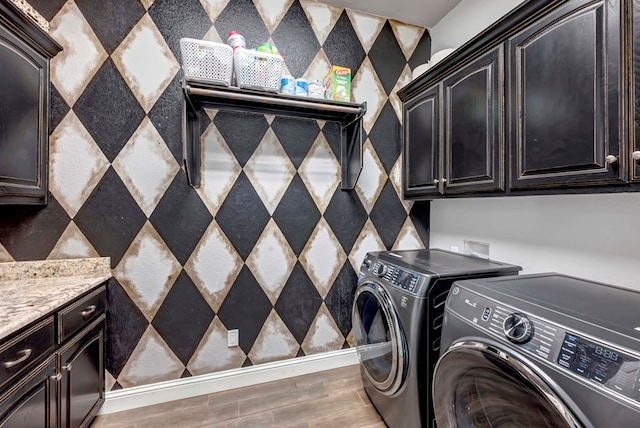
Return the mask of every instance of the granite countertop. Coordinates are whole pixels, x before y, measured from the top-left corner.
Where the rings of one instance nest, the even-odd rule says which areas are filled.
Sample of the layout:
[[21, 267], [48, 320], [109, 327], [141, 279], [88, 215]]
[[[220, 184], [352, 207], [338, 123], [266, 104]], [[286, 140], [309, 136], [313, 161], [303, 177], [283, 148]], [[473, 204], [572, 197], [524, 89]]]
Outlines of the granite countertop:
[[0, 263], [0, 340], [62, 306], [95, 287], [111, 277], [110, 258], [85, 258], [80, 259], [22, 262]]

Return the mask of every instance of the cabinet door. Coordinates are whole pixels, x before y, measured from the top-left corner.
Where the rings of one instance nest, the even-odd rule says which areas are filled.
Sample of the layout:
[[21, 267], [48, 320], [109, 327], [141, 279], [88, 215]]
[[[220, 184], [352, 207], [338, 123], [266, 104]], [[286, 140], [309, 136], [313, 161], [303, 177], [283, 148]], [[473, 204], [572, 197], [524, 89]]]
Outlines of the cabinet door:
[[404, 144], [403, 151], [404, 173], [404, 197], [411, 198], [440, 194], [439, 177], [441, 177], [440, 170], [440, 97], [441, 87], [439, 85], [428, 89], [415, 98], [404, 104]]
[[0, 24], [0, 92], [2, 100], [0, 104], [0, 176], [0, 203], [46, 203], [47, 175], [46, 171], [48, 131], [48, 60]]
[[60, 356], [62, 379], [61, 377], [60, 422], [61, 428], [74, 428], [88, 426], [97, 411], [104, 401], [104, 314], [98, 324], [87, 333], [79, 336], [66, 345]]
[[445, 194], [475, 191], [498, 191], [504, 189], [503, 168], [504, 160], [503, 93], [503, 47], [500, 45], [474, 61], [444, 81], [445, 98], [444, 102], [445, 142], [444, 156], [445, 180], [443, 184]]
[[635, 97], [633, 106], [634, 110], [634, 138], [631, 144], [631, 179], [634, 181], [640, 181], [640, 2], [634, 1], [633, 4], [633, 74], [634, 78], [633, 83], [635, 91], [633, 92]]
[[56, 426], [55, 418], [56, 404], [55, 378], [56, 372], [55, 357], [51, 357], [21, 379], [11, 388], [0, 396], [0, 428], [47, 428]]
[[611, 184], [625, 181], [627, 176], [627, 161], [622, 151], [626, 152], [620, 125], [619, 93], [621, 88], [619, 69], [621, 55], [620, 26], [622, 2], [606, 0], [597, 1], [571, 0], [509, 40], [511, 130], [512, 134], [510, 188], [535, 188]]

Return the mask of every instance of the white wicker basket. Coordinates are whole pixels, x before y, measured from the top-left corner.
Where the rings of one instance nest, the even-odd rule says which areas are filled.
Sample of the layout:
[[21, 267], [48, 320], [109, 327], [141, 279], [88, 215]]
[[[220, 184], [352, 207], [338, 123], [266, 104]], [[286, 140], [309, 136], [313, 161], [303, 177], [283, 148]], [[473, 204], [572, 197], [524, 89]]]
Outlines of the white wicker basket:
[[186, 80], [191, 81], [216, 84], [230, 86], [233, 69], [233, 50], [229, 45], [190, 38], [180, 38], [180, 44], [182, 56], [183, 68]]
[[284, 61], [280, 55], [260, 52], [244, 49], [236, 49], [234, 53], [234, 65], [237, 85], [241, 88], [247, 88], [275, 92], [279, 92], [281, 83], [282, 73], [282, 69]]

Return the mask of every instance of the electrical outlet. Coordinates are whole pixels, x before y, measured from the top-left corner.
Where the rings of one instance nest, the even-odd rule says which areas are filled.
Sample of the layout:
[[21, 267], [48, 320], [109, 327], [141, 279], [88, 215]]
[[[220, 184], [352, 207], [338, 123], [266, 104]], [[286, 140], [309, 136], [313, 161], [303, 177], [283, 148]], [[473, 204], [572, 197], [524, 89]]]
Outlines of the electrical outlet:
[[228, 347], [235, 347], [239, 346], [239, 330], [237, 329], [231, 329], [233, 330], [228, 330], [228, 338], [227, 336], [228, 342]]
[[451, 251], [454, 252], [459, 252], [459, 247], [457, 246], [451, 246]]

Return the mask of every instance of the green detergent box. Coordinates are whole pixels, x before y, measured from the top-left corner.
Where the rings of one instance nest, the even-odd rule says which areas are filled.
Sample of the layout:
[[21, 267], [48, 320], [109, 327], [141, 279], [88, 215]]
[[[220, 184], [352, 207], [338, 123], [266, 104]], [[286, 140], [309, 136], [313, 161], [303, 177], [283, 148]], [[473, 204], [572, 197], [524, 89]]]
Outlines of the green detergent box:
[[351, 82], [351, 72], [350, 68], [339, 66], [332, 66], [325, 78], [325, 99], [350, 102]]

